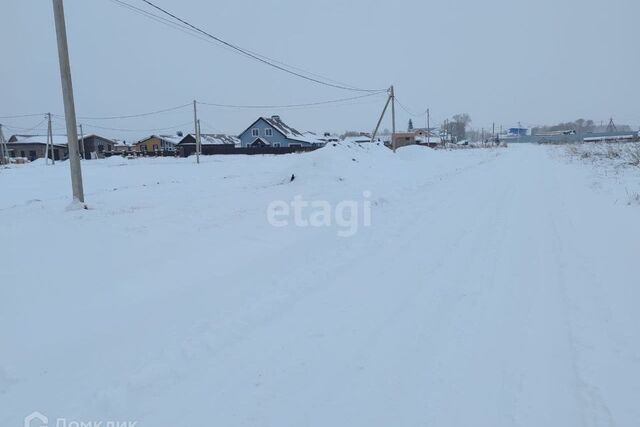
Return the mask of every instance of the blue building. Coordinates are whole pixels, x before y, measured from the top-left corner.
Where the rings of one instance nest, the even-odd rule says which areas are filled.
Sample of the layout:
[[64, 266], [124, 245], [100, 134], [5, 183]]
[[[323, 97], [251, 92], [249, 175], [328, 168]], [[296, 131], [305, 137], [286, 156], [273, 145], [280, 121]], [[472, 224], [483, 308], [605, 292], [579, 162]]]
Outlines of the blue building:
[[271, 116], [270, 118], [262, 117], [258, 119], [237, 137], [241, 140], [241, 147], [263, 147], [267, 146], [274, 147], [318, 147], [324, 144], [316, 135], [310, 132], [301, 132], [289, 126], [283, 122], [279, 116]]

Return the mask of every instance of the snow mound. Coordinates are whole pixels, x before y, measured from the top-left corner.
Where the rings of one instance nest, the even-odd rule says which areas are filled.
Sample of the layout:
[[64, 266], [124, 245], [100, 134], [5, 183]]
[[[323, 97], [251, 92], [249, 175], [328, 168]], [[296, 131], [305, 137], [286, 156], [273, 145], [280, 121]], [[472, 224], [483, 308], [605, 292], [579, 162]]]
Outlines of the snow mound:
[[301, 155], [299, 159], [286, 169], [284, 176], [290, 180], [292, 174], [298, 179], [313, 179], [325, 181], [344, 181], [355, 176], [361, 176], [384, 167], [396, 159], [392, 152], [381, 143], [367, 144], [361, 144], [346, 142], [334, 142], [312, 152]]
[[396, 153], [400, 159], [412, 161], [421, 160], [432, 155], [433, 149], [425, 146], [413, 145], [409, 145], [397, 149]]

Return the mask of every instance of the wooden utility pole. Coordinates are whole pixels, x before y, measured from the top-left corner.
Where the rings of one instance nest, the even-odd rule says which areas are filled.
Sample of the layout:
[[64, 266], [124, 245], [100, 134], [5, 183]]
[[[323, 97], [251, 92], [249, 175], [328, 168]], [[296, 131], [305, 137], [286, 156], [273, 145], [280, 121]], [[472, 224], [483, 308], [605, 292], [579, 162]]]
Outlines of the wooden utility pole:
[[382, 112], [375, 128], [372, 135], [371, 142], [373, 143], [377, 134], [382, 121], [386, 113], [388, 107], [391, 101], [391, 96], [389, 91], [389, 95], [386, 102]]
[[194, 134], [196, 141], [196, 161], [198, 165], [200, 163], [199, 154], [199, 127], [197, 113], [197, 101], [195, 100], [193, 101], [194, 115]]
[[53, 144], [52, 126], [51, 119], [51, 113], [47, 113], [48, 124], [47, 131], [47, 140], [45, 156], [46, 158], [46, 163], [48, 166], [49, 156], [51, 154], [52, 165], [55, 165], [55, 158]]
[[81, 158], [84, 159], [86, 158], [85, 153], [84, 135], [83, 132], [83, 125], [81, 124], [79, 125], [80, 131], [80, 136], [81, 140], [80, 147]]
[[63, 0], [52, 0], [58, 49], [59, 62], [64, 104], [70, 167], [72, 186], [73, 200], [84, 204], [84, 196], [81, 167], [78, 149], [78, 139], [75, 107], [72, 82], [65, 21]]
[[427, 143], [430, 144], [430, 110], [428, 107], [427, 112]]
[[0, 154], [1, 158], [0, 165], [5, 164], [9, 164], [10, 162], [8, 149], [4, 135], [2, 127], [2, 124], [0, 124]]
[[391, 85], [390, 92], [391, 103], [392, 113], [392, 147], [394, 152], [396, 152], [396, 140], [395, 136], [396, 130], [395, 109], [395, 98], [394, 87], [395, 86]]
[[199, 163], [199, 160], [201, 152], [201, 134], [200, 121], [198, 118], [197, 122], [196, 145], [197, 159], [197, 163]]

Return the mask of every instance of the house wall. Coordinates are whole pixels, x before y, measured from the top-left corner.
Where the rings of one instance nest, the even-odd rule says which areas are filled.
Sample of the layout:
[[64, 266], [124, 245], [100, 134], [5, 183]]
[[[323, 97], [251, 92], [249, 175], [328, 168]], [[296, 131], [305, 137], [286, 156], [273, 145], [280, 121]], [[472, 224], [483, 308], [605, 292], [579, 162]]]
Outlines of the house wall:
[[160, 139], [156, 137], [152, 137], [145, 140], [139, 142], [135, 144], [141, 152], [150, 152], [162, 150], [162, 143]]
[[402, 147], [408, 145], [412, 145], [416, 143], [415, 134], [413, 133], [396, 133], [394, 136], [395, 141], [396, 145], [397, 148]]
[[[259, 137], [270, 143], [272, 147], [283, 147], [288, 147], [292, 144], [296, 144], [306, 148], [312, 145], [305, 142], [299, 142], [294, 140], [290, 140], [285, 137], [265, 120], [261, 119], [239, 136], [241, 142], [241, 147], [247, 147], [255, 141], [257, 137], [252, 135], [252, 129], [258, 129]], [[264, 133], [266, 129], [272, 129], [272, 136], [268, 136]]]
[[[45, 158], [46, 144], [7, 143], [7, 147], [10, 151], [11, 157], [25, 157], [32, 161], [41, 158]], [[53, 152], [56, 160], [65, 160], [68, 156], [68, 151], [66, 146], [61, 146], [57, 145], [53, 147]]]
[[91, 156], [94, 152], [96, 157], [103, 157], [102, 153], [112, 151], [114, 147], [114, 142], [108, 139], [93, 135], [84, 138], [84, 155], [85, 159], [96, 158]]

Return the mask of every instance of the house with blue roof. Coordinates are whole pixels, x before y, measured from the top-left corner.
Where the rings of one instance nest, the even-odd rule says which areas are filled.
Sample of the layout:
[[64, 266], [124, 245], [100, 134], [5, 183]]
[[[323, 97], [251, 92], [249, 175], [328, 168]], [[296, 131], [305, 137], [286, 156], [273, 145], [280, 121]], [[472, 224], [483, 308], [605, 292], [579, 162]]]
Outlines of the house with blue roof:
[[293, 147], [319, 147], [325, 144], [316, 135], [310, 132], [301, 132], [283, 122], [280, 116], [275, 115], [270, 117], [260, 117], [238, 136], [241, 142], [241, 147]]

